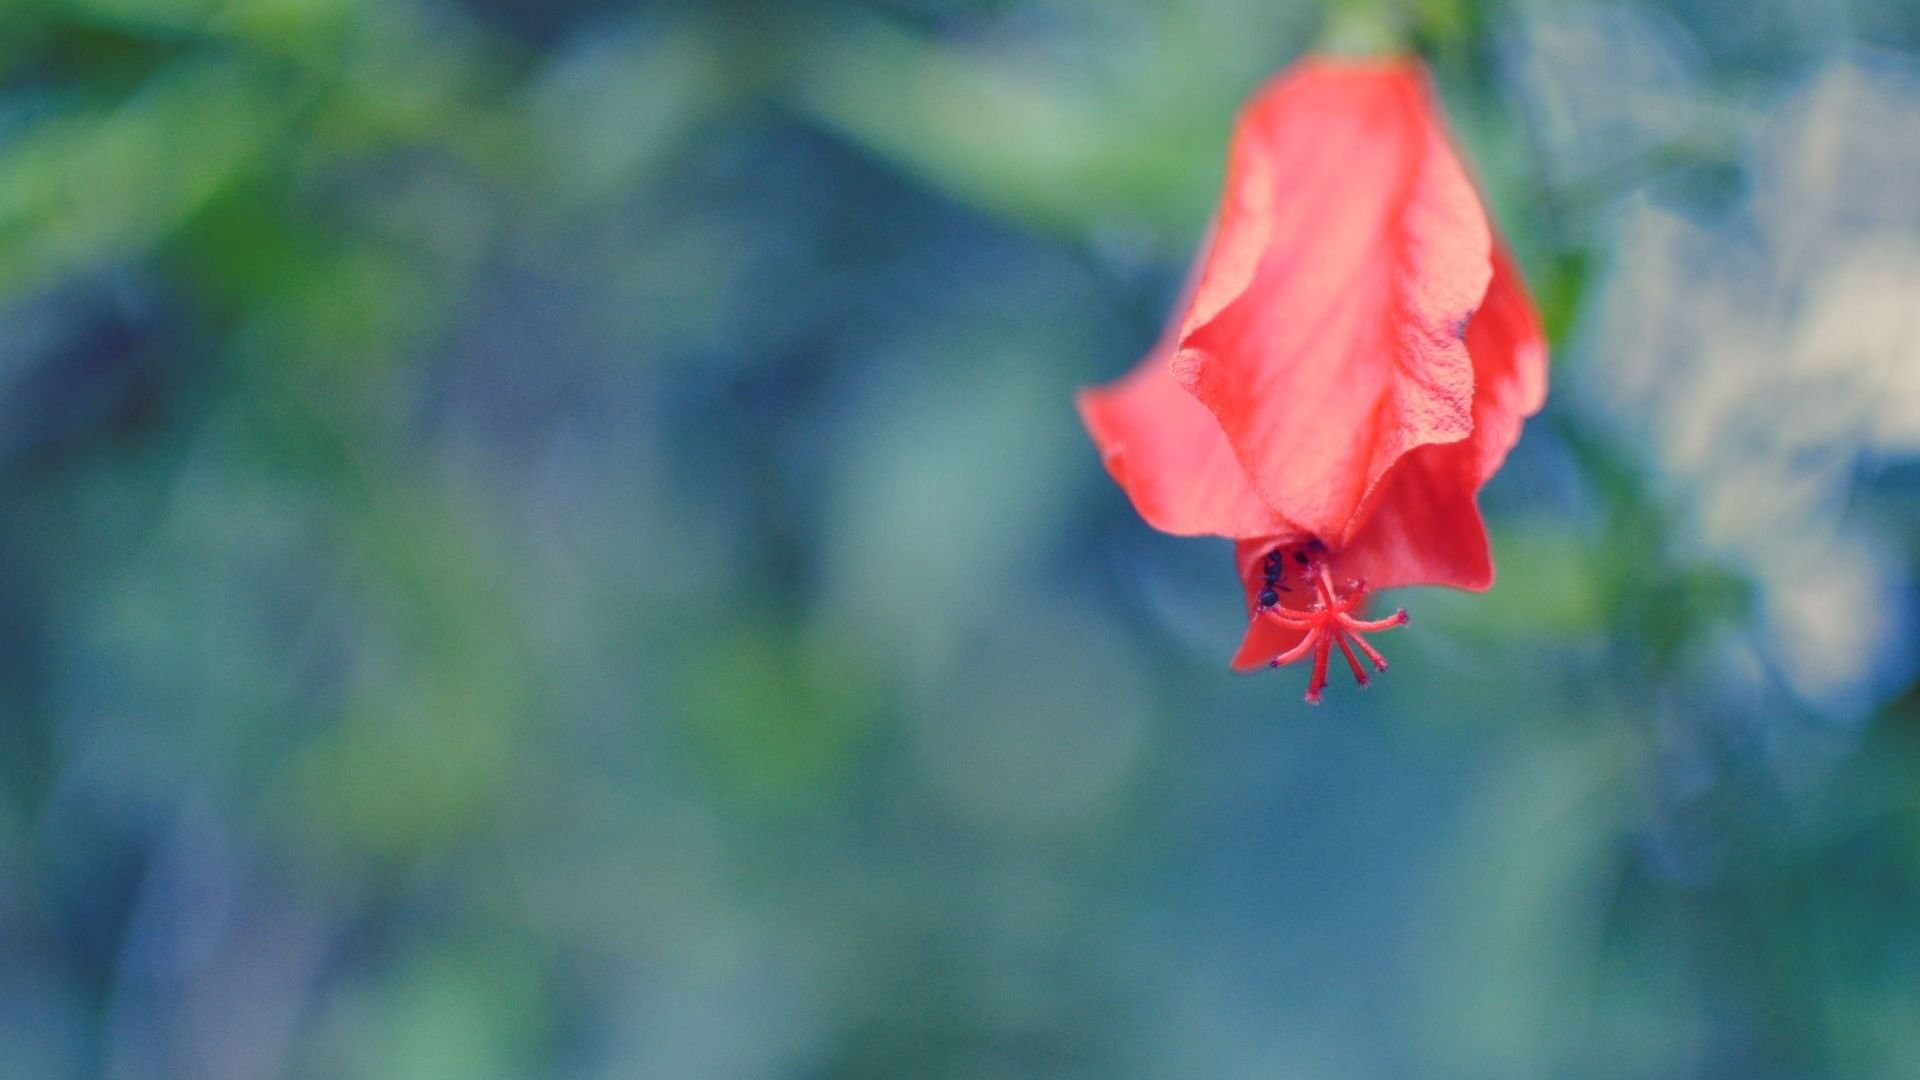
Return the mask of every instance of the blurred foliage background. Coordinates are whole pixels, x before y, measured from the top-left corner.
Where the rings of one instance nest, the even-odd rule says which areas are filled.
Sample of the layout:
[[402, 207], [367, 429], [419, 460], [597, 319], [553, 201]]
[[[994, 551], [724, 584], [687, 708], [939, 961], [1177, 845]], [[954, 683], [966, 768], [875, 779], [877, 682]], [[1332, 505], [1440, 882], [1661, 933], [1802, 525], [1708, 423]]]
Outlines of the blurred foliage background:
[[[1920, 8], [1897, 0], [1288, 4], [1277, 0], [858, 0], [618, 3], [613, 0], [0, 0], [0, 1072], [20, 1078], [1910, 1076], [1920, 1071], [1920, 751], [1913, 574], [1920, 560]], [[1417, 593], [1377, 689], [1302, 707], [1298, 672], [1237, 680], [1224, 667], [1244, 616], [1226, 544], [1155, 536], [1103, 474], [1069, 404], [1074, 388], [1125, 371], [1153, 338], [1213, 206], [1234, 108], [1304, 50], [1394, 44], [1422, 52], [1555, 335], [1555, 395], [1486, 497], [1502, 580], [1486, 597]]]

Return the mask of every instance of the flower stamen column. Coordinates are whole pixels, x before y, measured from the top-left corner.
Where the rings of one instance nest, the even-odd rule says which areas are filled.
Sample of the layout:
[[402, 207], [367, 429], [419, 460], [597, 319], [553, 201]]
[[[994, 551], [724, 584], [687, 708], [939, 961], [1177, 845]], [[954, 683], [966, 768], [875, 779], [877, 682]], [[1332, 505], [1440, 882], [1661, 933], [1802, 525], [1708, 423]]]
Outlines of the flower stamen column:
[[1380, 673], [1388, 670], [1388, 662], [1362, 635], [1404, 625], [1411, 620], [1404, 608], [1385, 618], [1371, 621], [1355, 618], [1353, 613], [1363, 602], [1367, 590], [1364, 581], [1350, 581], [1344, 597], [1335, 590], [1330, 570], [1322, 563], [1310, 571], [1318, 596], [1306, 610], [1286, 609], [1275, 604], [1257, 609], [1254, 619], [1265, 619], [1283, 629], [1304, 633], [1298, 644], [1269, 660], [1269, 666], [1277, 669], [1312, 655], [1315, 661], [1305, 699], [1309, 704], [1319, 704], [1327, 681], [1327, 670], [1332, 648], [1338, 646], [1347, 661], [1358, 686], [1365, 688], [1371, 681], [1354, 652], [1356, 645]]

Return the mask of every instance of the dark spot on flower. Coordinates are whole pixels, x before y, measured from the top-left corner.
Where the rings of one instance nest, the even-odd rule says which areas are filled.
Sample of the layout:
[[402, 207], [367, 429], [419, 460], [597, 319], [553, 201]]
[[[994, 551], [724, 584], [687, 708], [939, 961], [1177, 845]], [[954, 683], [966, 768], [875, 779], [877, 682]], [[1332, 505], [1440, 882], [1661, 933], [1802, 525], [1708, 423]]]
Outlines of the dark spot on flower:
[[1465, 313], [1451, 328], [1453, 336], [1459, 339], [1463, 339], [1478, 309]]

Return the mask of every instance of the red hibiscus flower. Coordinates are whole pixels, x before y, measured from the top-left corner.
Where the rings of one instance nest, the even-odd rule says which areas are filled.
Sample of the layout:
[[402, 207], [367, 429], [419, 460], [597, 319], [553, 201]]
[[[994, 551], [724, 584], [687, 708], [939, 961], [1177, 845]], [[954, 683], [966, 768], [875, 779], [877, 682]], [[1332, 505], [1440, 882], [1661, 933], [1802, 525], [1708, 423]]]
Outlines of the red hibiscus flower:
[[1313, 658], [1307, 701], [1318, 702], [1332, 651], [1339, 649], [1361, 686], [1369, 680], [1356, 650], [1381, 671], [1387, 663], [1362, 635], [1406, 622], [1404, 610], [1374, 622], [1360, 617], [1368, 589], [1430, 584], [1484, 592], [1495, 574], [1476, 497], [1545, 398], [1547, 353], [1535, 309], [1451, 143], [1423, 68], [1413, 60], [1348, 61], [1315, 57], [1299, 64], [1259, 91], [1238, 120], [1214, 236], [1173, 325], [1138, 368], [1119, 382], [1081, 393], [1079, 409], [1109, 471], [1148, 523], [1168, 533], [1232, 537], [1252, 619], [1233, 664], [1237, 671]]

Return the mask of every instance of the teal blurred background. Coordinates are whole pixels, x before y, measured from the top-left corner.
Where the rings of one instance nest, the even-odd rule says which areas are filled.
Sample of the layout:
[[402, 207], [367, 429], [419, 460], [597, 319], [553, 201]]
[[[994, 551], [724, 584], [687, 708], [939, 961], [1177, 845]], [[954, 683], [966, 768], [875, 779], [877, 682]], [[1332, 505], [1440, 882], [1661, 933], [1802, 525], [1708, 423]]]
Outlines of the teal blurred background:
[[[1875, 0], [1313, 5], [1262, 0], [838, 0], [696, 4], [544, 0], [0, 0], [0, 1076], [29, 1078], [1740, 1077], [1920, 1076], [1920, 721], [1913, 578], [1920, 551], [1920, 8]], [[1488, 596], [1415, 591], [1377, 687], [1303, 707], [1301, 672], [1236, 679], [1225, 668], [1245, 615], [1226, 544], [1154, 535], [1105, 476], [1070, 407], [1074, 388], [1124, 372], [1153, 339], [1213, 208], [1234, 108], [1261, 81], [1309, 48], [1400, 42], [1426, 56], [1493, 208], [1526, 267], [1555, 341], [1554, 397], [1485, 497], [1501, 578]]]

